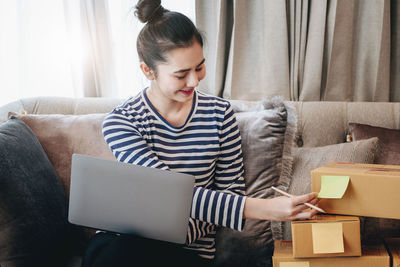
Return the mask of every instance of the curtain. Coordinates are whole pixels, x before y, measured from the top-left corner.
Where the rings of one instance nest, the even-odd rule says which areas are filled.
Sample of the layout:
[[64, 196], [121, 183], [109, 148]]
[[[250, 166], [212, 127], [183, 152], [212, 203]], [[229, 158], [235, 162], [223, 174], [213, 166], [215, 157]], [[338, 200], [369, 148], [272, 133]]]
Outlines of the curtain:
[[[65, 0], [44, 0], [36, 1], [14, 0], [12, 1], [0, 1], [0, 105], [22, 98], [47, 95], [54, 96], [65, 96], [70, 97], [77, 96], [79, 89], [74, 91], [75, 85], [80, 85], [79, 74], [74, 78], [71, 62], [75, 62], [77, 66], [81, 52], [80, 45], [80, 36], [76, 34], [79, 30], [79, 2], [75, 0], [68, 0], [68, 7]], [[67, 23], [66, 17], [70, 14], [71, 24]]]
[[0, 105], [22, 98], [41, 96], [58, 96], [71, 97], [94, 96], [111, 96], [115, 87], [114, 72], [106, 0], [42, 0], [34, 1], [17, 0], [13, 1], [0, 1]]
[[84, 96], [89, 97], [110, 97], [115, 96], [114, 92], [117, 86], [115, 77], [110, 28], [108, 9], [106, 0], [82, 0], [81, 4], [82, 34], [85, 46], [84, 48], [83, 77], [83, 84]]
[[[271, 96], [277, 94], [283, 95], [286, 99], [290, 97], [289, 88], [288, 41], [286, 21], [282, 15], [286, 13], [286, 5], [284, 1], [264, 1], [260, 0], [244, 1], [228, 1], [224, 0], [212, 1], [204, 1], [198, 0], [196, 4], [196, 25], [202, 30], [206, 40], [205, 45], [205, 52], [207, 71], [207, 75], [200, 85], [200, 89], [209, 93], [233, 99], [256, 99], [261, 96]], [[275, 27], [264, 27], [271, 24]]]
[[[138, 0], [40, 0], [32, 1], [20, 0], [0, 1], [0, 105], [23, 98], [42, 96], [87, 97], [105, 97], [126, 98], [139, 92], [149, 84], [139, 69], [139, 61], [136, 50], [136, 38], [143, 25], [134, 15], [134, 8]], [[194, 21], [194, 0], [163, 0], [162, 4], [165, 8], [183, 13]]]
[[288, 100], [319, 101], [399, 101], [400, 97], [398, 60], [399, 56], [398, 48], [399, 40], [397, 15], [399, 8], [396, 1], [384, 0], [318, 0], [272, 0], [268, 1], [258, 0], [247, 1], [243, 0], [232, 0], [207, 1], [197, 0], [196, 5], [196, 25], [205, 32], [206, 42], [205, 52], [207, 60], [208, 76], [201, 85], [201, 90], [231, 99], [254, 100], [279, 95]]

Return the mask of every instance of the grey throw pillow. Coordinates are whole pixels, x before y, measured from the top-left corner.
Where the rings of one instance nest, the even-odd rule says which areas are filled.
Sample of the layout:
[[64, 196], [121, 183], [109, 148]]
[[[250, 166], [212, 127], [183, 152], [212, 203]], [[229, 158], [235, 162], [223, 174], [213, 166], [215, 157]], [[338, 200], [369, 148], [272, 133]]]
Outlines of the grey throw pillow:
[[[344, 143], [319, 147], [293, 148], [292, 151], [294, 159], [293, 162], [293, 173], [290, 185], [287, 191], [291, 194], [296, 195], [306, 194], [311, 192], [311, 171], [326, 164], [326, 163], [336, 161], [354, 163], [372, 163], [379, 147], [378, 138], [373, 138], [349, 143]], [[275, 239], [291, 240], [291, 226], [290, 222], [272, 222], [272, 228]], [[280, 195], [278, 192], [276, 196]]]
[[0, 249], [0, 266], [62, 266], [65, 261], [72, 253], [72, 243], [75, 236], [75, 229], [67, 222], [68, 203], [63, 190], [54, 170], [36, 137], [29, 128], [21, 121], [17, 119], [12, 119], [0, 125]]
[[[270, 198], [274, 195], [270, 187], [276, 184], [281, 175], [290, 175], [282, 169], [282, 161], [286, 161], [285, 166], [290, 165], [290, 148], [293, 141], [295, 129], [295, 113], [293, 108], [286, 106], [284, 102], [279, 98], [275, 98], [271, 100], [264, 100], [261, 106], [253, 108], [253, 111], [247, 111], [239, 108], [233, 104], [236, 115], [242, 140], [242, 147], [245, 173], [244, 176], [247, 190], [246, 191], [247, 196], [259, 198]], [[218, 229], [216, 243], [216, 262], [225, 266], [268, 266], [271, 260], [272, 246], [272, 237], [270, 221], [251, 220], [247, 219], [242, 232], [235, 231], [227, 228]]]

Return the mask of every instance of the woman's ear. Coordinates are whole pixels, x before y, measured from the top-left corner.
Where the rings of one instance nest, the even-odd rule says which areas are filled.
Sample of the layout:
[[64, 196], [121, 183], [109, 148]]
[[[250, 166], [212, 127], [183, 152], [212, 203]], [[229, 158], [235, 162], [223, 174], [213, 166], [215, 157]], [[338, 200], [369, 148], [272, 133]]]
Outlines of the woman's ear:
[[147, 79], [152, 80], [156, 79], [155, 78], [154, 72], [149, 68], [145, 62], [141, 62], [140, 64], [140, 68], [144, 74], [147, 78]]

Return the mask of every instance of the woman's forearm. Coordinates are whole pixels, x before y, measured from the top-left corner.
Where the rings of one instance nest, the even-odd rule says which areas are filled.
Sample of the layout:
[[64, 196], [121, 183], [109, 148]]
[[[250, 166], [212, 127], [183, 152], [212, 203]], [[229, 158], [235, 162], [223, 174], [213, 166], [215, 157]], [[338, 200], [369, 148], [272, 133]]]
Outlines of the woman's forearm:
[[266, 214], [267, 212], [267, 208], [266, 211], [263, 211], [263, 207], [268, 206], [267, 202], [267, 199], [260, 199], [248, 197], [247, 196], [244, 207], [243, 216], [246, 219], [257, 219], [261, 220], [263, 219], [267, 220], [268, 215]]
[[310, 203], [315, 205], [319, 204], [316, 192], [304, 195], [291, 197], [291, 198], [282, 196], [280, 197], [266, 199], [262, 199], [247, 197], [244, 206], [243, 217], [247, 219], [269, 220], [274, 221], [287, 221], [301, 219], [308, 219], [314, 216], [317, 212], [314, 210], [309, 210], [307, 206], [303, 203]]

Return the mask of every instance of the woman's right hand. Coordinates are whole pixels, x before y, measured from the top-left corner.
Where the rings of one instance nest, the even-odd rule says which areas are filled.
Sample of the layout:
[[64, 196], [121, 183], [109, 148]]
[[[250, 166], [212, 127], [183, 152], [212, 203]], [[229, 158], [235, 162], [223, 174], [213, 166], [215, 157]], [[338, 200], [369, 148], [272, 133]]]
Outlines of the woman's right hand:
[[303, 203], [309, 203], [314, 205], [318, 204], [319, 200], [317, 197], [317, 193], [310, 193], [304, 195], [288, 197], [282, 196], [274, 198], [268, 199], [260, 199], [247, 197], [244, 209], [244, 217], [250, 219], [268, 220], [275, 221], [288, 221], [306, 219], [311, 219], [318, 211], [311, 209]]

